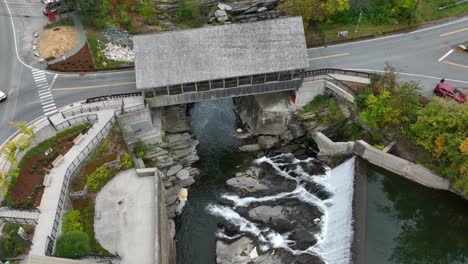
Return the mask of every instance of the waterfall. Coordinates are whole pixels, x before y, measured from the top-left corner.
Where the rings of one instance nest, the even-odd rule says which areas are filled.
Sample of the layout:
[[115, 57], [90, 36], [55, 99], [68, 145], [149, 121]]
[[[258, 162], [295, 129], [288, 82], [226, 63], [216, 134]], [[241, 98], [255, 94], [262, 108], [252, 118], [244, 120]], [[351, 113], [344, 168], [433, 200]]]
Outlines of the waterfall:
[[[290, 247], [296, 242], [287, 239], [287, 234], [280, 234], [267, 227], [262, 227], [241, 216], [228, 206], [210, 205], [206, 208], [211, 214], [221, 217], [238, 227], [240, 231], [257, 237], [263, 251], [272, 248], [283, 248], [297, 255], [305, 253], [316, 255], [320, 257], [328, 264], [346, 264], [351, 263], [351, 248], [353, 236], [352, 219], [352, 206], [354, 183], [354, 157], [348, 160], [331, 171], [327, 166], [323, 175], [308, 175], [299, 164], [311, 162], [315, 159], [298, 160], [290, 154], [282, 154], [270, 158], [264, 157], [256, 160], [255, 164], [260, 164], [264, 162], [270, 164], [277, 174], [289, 180], [293, 180], [297, 182], [295, 190], [262, 197], [247, 197], [241, 198], [237, 195], [223, 194], [223, 198], [232, 202], [234, 207], [247, 206], [255, 202], [261, 202], [274, 201], [286, 198], [295, 198], [316, 208], [323, 214], [319, 222], [320, 230], [315, 236], [317, 240], [316, 244], [304, 250], [295, 250]], [[319, 191], [326, 191], [332, 195], [323, 201], [315, 193], [311, 193], [304, 188], [304, 182], [313, 183], [320, 187]], [[218, 237], [228, 238], [225, 235], [218, 233]], [[283, 169], [286, 165], [287, 169]]]
[[328, 179], [329, 186], [333, 186], [333, 195], [327, 202], [331, 203], [327, 211], [327, 218], [324, 229], [322, 232], [323, 239], [311, 248], [330, 264], [344, 264], [351, 263], [351, 248], [353, 237], [353, 226], [352, 209], [354, 185], [354, 170], [355, 158], [351, 158], [331, 171], [331, 175]]

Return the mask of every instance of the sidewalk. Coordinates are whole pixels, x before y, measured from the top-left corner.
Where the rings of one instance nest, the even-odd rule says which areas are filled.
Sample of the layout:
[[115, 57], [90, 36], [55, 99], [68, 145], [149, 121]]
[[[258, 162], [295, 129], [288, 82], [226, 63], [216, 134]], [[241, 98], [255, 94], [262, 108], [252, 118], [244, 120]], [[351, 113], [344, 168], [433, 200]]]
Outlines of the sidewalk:
[[[61, 214], [63, 212], [57, 212], [62, 205], [61, 198], [62, 187], [64, 183], [66, 174], [68, 169], [79, 155], [104, 128], [109, 121], [114, 118], [114, 110], [112, 109], [96, 112], [98, 120], [85, 135], [82, 141], [74, 146], [64, 155], [63, 160], [60, 164], [52, 169], [49, 174], [51, 178], [50, 185], [44, 189], [44, 193], [39, 208], [42, 212], [39, 216], [33, 240], [33, 245], [31, 248], [30, 254], [42, 256], [45, 255], [45, 251], [47, 244], [47, 237], [51, 235], [54, 225], [58, 230], [61, 226], [60, 222], [55, 224], [57, 213]], [[57, 230], [57, 235], [61, 231]], [[107, 134], [108, 130], [104, 132]]]

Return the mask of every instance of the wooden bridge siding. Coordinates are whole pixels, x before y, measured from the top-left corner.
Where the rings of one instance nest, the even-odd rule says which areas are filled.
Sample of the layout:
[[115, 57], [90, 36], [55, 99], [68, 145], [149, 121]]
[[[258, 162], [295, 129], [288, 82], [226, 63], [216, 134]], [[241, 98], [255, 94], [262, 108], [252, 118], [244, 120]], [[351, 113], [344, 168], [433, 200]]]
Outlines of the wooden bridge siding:
[[294, 90], [298, 89], [302, 83], [302, 79], [294, 79], [289, 81], [271, 82], [249, 86], [244, 86], [229, 88], [214, 89], [207, 91], [184, 93], [176, 95], [162, 95], [149, 98], [146, 98], [146, 101], [150, 107], [158, 107], [181, 104], [224, 98], [244, 96], [267, 93], [283, 91]]

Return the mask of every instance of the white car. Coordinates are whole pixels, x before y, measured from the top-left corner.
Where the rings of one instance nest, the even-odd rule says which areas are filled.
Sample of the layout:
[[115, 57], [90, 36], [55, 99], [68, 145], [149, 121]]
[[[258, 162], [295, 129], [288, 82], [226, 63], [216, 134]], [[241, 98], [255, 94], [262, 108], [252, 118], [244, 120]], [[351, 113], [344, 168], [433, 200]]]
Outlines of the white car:
[[44, 4], [47, 4], [55, 2], [59, 2], [61, 0], [42, 0], [40, 1]]
[[0, 92], [0, 102], [6, 100], [7, 97], [5, 93], [1, 91]]

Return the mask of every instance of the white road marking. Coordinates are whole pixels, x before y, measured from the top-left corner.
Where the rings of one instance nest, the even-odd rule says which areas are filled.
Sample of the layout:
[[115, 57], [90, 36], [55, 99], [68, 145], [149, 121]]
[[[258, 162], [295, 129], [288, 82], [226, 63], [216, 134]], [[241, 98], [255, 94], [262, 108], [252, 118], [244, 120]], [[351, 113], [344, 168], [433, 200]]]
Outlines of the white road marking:
[[45, 109], [51, 106], [54, 106], [55, 108], [55, 103], [53, 102], [48, 104], [44, 104], [41, 106]]
[[52, 97], [52, 94], [49, 94], [44, 96], [40, 96], [39, 95], [40, 99], [49, 98], [47, 97]]
[[38, 92], [39, 96], [42, 96], [46, 94], [50, 94], [52, 93], [48, 90], [43, 90]]
[[437, 61], [441, 62], [442, 61], [454, 51], [452, 48], [451, 50], [450, 50]]
[[52, 99], [50, 100], [46, 100], [40, 104], [44, 105], [47, 104], [48, 104], [52, 102], [54, 102], [54, 100]]
[[36, 78], [34, 79], [36, 83], [41, 81], [45, 81], [46, 79], [46, 77], [42, 77], [40, 78]]
[[[443, 78], [444, 77], [431, 76], [416, 74], [400, 72], [397, 72], [397, 74], [402, 75], [418, 77], [431, 79], [435, 79], [439, 80]], [[353, 69], [349, 68], [346, 70], [351, 70], [369, 72], [378, 72], [382, 73], [386, 71], [381, 70], [367, 69]], [[463, 83], [467, 83], [468, 85], [468, 81], [444, 78], [447, 81]]]
[[52, 88], [55, 82], [57, 77], [58, 77], [58, 73], [57, 75], [56, 73], [50, 85], [50, 88]]
[[44, 112], [45, 115], [49, 115], [49, 114], [57, 112], [57, 110], [55, 109], [51, 111]]
[[44, 112], [48, 112], [49, 111], [57, 109], [56, 108], [56, 106], [53, 106], [49, 108], [43, 108]]

